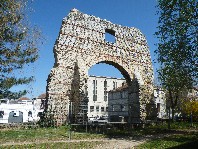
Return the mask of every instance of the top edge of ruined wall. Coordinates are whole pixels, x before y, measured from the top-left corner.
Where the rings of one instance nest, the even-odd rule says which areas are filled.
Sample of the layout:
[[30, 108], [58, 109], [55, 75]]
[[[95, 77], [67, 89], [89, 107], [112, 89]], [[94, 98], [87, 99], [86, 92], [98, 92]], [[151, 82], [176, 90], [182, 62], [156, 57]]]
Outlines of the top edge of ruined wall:
[[145, 36], [141, 31], [141, 30], [135, 27], [131, 27], [125, 26], [119, 24], [115, 24], [108, 20], [104, 19], [102, 19], [93, 15], [90, 15], [82, 12], [75, 8], [74, 8], [70, 10], [69, 14], [65, 17], [63, 19], [63, 23], [67, 22], [67, 20], [74, 20], [72, 21], [78, 20], [77, 17], [78, 16], [82, 16], [84, 18], [93, 18], [95, 22], [106, 23], [110, 24], [117, 27], [118, 28], [122, 28], [128, 30], [135, 30], [141, 34], [145, 37]]

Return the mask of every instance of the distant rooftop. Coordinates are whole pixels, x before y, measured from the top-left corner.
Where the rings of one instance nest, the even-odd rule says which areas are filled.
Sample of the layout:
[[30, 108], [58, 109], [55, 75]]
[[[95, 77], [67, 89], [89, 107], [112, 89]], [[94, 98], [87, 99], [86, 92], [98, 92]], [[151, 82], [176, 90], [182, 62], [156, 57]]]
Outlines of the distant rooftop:
[[110, 92], [117, 92], [122, 91], [128, 89], [128, 84], [126, 82], [122, 84], [123, 85], [113, 90], [108, 91]]
[[17, 100], [30, 100], [30, 99], [26, 97], [22, 97]]
[[102, 76], [98, 76], [90, 75], [89, 77], [104, 78], [111, 79], [120, 79], [125, 80], [125, 78], [121, 78], [111, 77]]
[[40, 95], [36, 98], [41, 99], [45, 99], [46, 97], [46, 93], [44, 93]]

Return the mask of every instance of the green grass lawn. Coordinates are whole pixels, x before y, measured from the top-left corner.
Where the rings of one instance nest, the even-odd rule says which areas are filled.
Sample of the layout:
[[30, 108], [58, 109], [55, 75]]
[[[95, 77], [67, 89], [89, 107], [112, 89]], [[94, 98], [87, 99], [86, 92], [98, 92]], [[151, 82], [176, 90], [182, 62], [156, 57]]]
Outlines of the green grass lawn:
[[[43, 141], [46, 140], [68, 140], [69, 138], [69, 131], [64, 127], [59, 127], [57, 128], [46, 128], [28, 129], [9, 130], [0, 130], [0, 144], [7, 142], [22, 142], [26, 141], [27, 142], [43, 140]], [[80, 140], [81, 139], [93, 139], [102, 138], [105, 136], [101, 134], [79, 133], [80, 132], [71, 132], [71, 138]]]
[[168, 130], [167, 127], [168, 127], [166, 122], [166, 124], [162, 124], [150, 126], [143, 130], [141, 134], [146, 135], [154, 135], [158, 134], [167, 133], [174, 134], [164, 138], [158, 139], [153, 139], [135, 148], [140, 149], [164, 149], [168, 148], [175, 149], [188, 149], [188, 148], [192, 149], [192, 147], [194, 148], [198, 148], [198, 130], [198, 123], [194, 123], [192, 128], [190, 124], [191, 123], [183, 122], [173, 122], [175, 123], [171, 123], [171, 130]]
[[[171, 125], [171, 129], [178, 129], [176, 130], [181, 129], [198, 129], [198, 122], [194, 122], [192, 127], [190, 122], [172, 122]], [[163, 129], [167, 129], [168, 127], [168, 123], [158, 123], [158, 125], [153, 125], [152, 127], [152, 125], [147, 128], [151, 128], [160, 129], [158, 128]]]
[[196, 134], [190, 133], [192, 134], [182, 134], [174, 135], [160, 139], [156, 139], [152, 140], [140, 145], [141, 146], [135, 147], [138, 149], [153, 149], [151, 148], [158, 149], [164, 149], [168, 148], [181, 149], [187, 149], [198, 148], [198, 135]]
[[[147, 126], [146, 128], [138, 128], [130, 129], [126, 128], [122, 129], [110, 129], [104, 133], [105, 134], [99, 134], [95, 132], [89, 133], [81, 132], [77, 131], [72, 131], [71, 136], [71, 140], [82, 140], [81, 142], [60, 142], [63, 141], [69, 140], [69, 134], [68, 127], [62, 126], [63, 127], [53, 128], [20, 129], [10, 130], [0, 130], [0, 143], [0, 148], [57, 148], [55, 147], [64, 148], [93, 148], [102, 142], [98, 141], [88, 142], [83, 142], [83, 140], [108, 138], [123, 138], [141, 139], [148, 135], [169, 134], [173, 134], [168, 137], [158, 139], [154, 139], [147, 142], [136, 148], [173, 148], [182, 147], [187, 148], [184, 146], [198, 146], [198, 131], [190, 131], [198, 129], [197, 124], [195, 124], [193, 128], [187, 123], [173, 123], [171, 126], [172, 130], [168, 130], [166, 124], [154, 125]], [[2, 144], [7, 142], [16, 142], [14, 143], [20, 142], [24, 143], [25, 142], [33, 142], [33, 144], [20, 145], [10, 146], [1, 146]], [[59, 143], [52, 141], [60, 141]], [[43, 143], [48, 141], [48, 143]]]

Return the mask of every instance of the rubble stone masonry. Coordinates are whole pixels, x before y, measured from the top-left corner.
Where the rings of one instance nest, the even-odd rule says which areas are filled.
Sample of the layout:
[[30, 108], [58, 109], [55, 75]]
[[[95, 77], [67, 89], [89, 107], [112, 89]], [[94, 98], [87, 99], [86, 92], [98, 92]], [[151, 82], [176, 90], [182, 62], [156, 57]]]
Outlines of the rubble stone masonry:
[[[68, 121], [69, 109], [69, 103], [72, 102], [73, 104], [72, 114], [78, 115], [80, 109], [79, 108], [80, 103], [86, 98], [87, 81], [89, 68], [98, 63], [104, 63], [112, 65], [118, 69], [123, 75], [127, 81], [129, 88], [129, 108], [130, 122], [140, 122], [144, 121], [147, 115], [146, 112], [146, 105], [150, 102], [153, 91], [153, 71], [150, 54], [146, 40], [143, 34], [137, 29], [133, 27], [127, 27], [111, 23], [110, 21], [100, 19], [100, 18], [82, 13], [76, 9], [72, 9], [68, 15], [68, 16], [63, 19], [59, 35], [54, 46], [55, 63], [48, 78], [47, 91], [47, 117], [56, 120], [57, 125], [61, 125]], [[115, 43], [105, 41], [105, 33], [109, 33], [115, 37]]]

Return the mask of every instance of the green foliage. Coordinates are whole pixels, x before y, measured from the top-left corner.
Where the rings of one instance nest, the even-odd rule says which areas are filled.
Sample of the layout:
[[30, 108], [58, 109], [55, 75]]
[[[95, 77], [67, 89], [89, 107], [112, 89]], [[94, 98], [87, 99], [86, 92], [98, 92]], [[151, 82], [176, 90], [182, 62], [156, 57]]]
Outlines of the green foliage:
[[175, 107], [183, 94], [181, 93], [197, 85], [198, 67], [197, 68], [198, 58], [198, 49], [197, 51], [198, 43], [198, 11], [198, 4], [197, 0], [190, 0], [186, 1], [180, 0], [159, 0], [158, 3], [158, 10], [159, 19], [158, 24], [159, 22], [158, 30], [155, 34], [159, 40], [158, 47], [155, 52], [158, 56], [157, 60], [161, 66], [158, 71], [159, 75], [159, 79], [161, 80], [162, 85], [168, 92], [168, 99], [170, 99], [170, 105], [173, 112]]
[[158, 7], [159, 9], [158, 13], [160, 16], [158, 23], [159, 23], [158, 30], [159, 31], [155, 33], [159, 40], [158, 49], [154, 51], [158, 54], [158, 61], [161, 65], [161, 69], [159, 71], [159, 75], [162, 82], [164, 86], [175, 90], [179, 90], [185, 86], [188, 87], [192, 87], [192, 83], [197, 83], [197, 75], [198, 77], [197, 70], [197, 65], [196, 67], [198, 57], [198, 53], [197, 49], [198, 43], [197, 36], [198, 38], [198, 2], [195, 0], [190, 0], [186, 1], [180, 0], [160, 0]]
[[186, 98], [188, 99], [183, 99], [182, 102], [181, 106], [182, 114], [186, 116], [190, 117], [191, 114], [193, 118], [193, 121], [198, 121], [198, 100], [196, 99], [193, 100], [193, 99]]
[[33, 77], [23, 77], [17, 76], [15, 71], [22, 69], [27, 64], [35, 62], [38, 58], [38, 42], [40, 38], [40, 32], [37, 27], [33, 27], [28, 23], [27, 16], [28, 9], [27, 5], [28, 1], [26, 0], [1, 0], [0, 3], [0, 41], [0, 98], [17, 98], [20, 96], [24, 95], [27, 91], [22, 91], [18, 93], [12, 93], [9, 89], [15, 85], [26, 84], [33, 81]]

